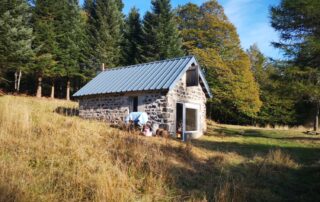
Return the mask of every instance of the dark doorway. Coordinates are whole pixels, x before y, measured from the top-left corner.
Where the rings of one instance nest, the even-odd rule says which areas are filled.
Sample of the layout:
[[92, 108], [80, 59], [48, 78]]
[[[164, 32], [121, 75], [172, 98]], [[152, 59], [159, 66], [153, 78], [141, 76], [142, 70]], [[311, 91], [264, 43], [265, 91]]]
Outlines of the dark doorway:
[[133, 112], [137, 112], [138, 110], [138, 97], [136, 96], [134, 97], [133, 98]]
[[181, 103], [177, 103], [176, 106], [176, 134], [177, 138], [178, 138], [182, 139], [183, 127], [183, 104]]

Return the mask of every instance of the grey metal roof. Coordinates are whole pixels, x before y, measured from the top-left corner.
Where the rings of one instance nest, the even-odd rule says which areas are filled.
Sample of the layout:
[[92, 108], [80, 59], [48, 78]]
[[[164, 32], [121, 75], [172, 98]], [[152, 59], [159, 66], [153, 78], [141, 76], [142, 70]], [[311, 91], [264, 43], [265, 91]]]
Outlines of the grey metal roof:
[[[185, 57], [177, 58], [135, 65], [124, 67], [115, 68], [104, 71], [99, 74], [76, 93], [72, 96], [78, 97], [81, 96], [103, 94], [117, 93], [132, 92], [147, 91], [158, 90], [169, 90], [173, 88], [176, 83], [187, 70], [189, 66], [193, 63], [198, 64], [194, 56], [187, 56]], [[200, 71], [200, 76], [205, 91], [208, 97], [212, 97], [211, 96], [210, 90], [202, 72]]]

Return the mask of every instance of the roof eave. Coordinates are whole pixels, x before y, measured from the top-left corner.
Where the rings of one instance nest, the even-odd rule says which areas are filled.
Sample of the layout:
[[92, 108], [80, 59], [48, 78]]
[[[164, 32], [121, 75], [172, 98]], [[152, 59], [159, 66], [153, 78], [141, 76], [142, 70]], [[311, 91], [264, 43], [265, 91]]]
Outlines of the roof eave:
[[157, 92], [166, 92], [170, 89], [155, 89], [153, 90], [149, 90], [133, 91], [129, 91], [113, 92], [101, 93], [89, 94], [73, 95], [74, 98], [80, 98], [90, 96], [94, 96], [111, 95], [123, 94], [136, 93], [140, 93]]

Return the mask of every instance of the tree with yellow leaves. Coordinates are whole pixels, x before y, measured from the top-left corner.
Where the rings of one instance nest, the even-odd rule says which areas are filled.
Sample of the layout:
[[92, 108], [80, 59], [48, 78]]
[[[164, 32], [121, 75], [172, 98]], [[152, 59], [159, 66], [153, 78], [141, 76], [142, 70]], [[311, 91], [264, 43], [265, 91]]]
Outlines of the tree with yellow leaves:
[[208, 111], [210, 117], [223, 122], [240, 122], [241, 117], [254, 117], [259, 110], [262, 104], [259, 97], [259, 89], [252, 72], [250, 68], [250, 61], [248, 55], [244, 52], [240, 46], [240, 42], [239, 37], [233, 24], [229, 22], [222, 7], [218, 4], [216, 0], [211, 0], [204, 3], [200, 6], [190, 3], [180, 7], [177, 10], [177, 17], [183, 41], [183, 47], [188, 53], [196, 56], [205, 72], [208, 81], [213, 93], [213, 99], [209, 102]]

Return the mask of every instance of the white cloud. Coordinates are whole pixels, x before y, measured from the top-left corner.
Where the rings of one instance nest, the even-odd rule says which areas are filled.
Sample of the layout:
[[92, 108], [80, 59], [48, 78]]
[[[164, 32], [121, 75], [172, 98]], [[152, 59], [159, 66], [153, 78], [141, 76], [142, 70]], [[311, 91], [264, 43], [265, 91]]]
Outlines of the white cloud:
[[273, 48], [271, 44], [272, 41], [278, 41], [278, 36], [274, 29], [270, 26], [269, 11], [269, 1], [259, 0], [220, 0], [219, 2], [223, 5], [226, 14], [231, 22], [235, 25], [240, 36], [242, 48], [246, 49], [254, 43], [257, 43], [262, 52], [267, 56], [277, 58], [282, 57], [278, 50]]

